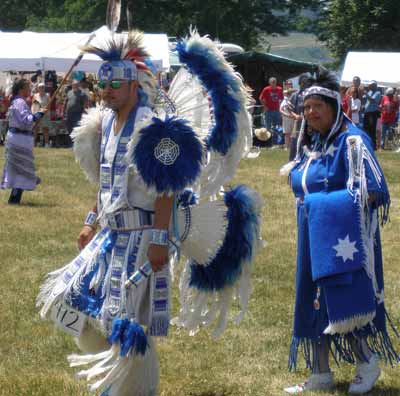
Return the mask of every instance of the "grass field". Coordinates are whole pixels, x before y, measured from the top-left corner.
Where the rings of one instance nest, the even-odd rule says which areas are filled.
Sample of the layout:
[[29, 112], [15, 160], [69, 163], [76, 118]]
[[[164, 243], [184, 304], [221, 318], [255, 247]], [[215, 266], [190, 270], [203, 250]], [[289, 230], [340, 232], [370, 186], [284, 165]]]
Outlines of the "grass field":
[[[9, 192], [0, 192], [0, 283], [1, 287], [0, 310], [0, 396], [88, 396], [85, 384], [74, 380], [74, 370], [69, 368], [65, 359], [66, 355], [77, 350], [72, 339], [56, 330], [50, 323], [41, 321], [34, 305], [39, 285], [45, 274], [69, 261], [77, 253], [75, 240], [87, 211], [93, 206], [96, 188], [88, 185], [74, 161], [70, 151], [63, 149], [35, 149], [37, 167], [43, 183], [36, 191], [25, 193], [21, 207], [11, 207], [6, 204]], [[204, 329], [195, 338], [173, 328], [170, 337], [158, 344], [161, 362], [160, 396], [267, 396], [283, 395], [282, 387], [304, 379], [307, 373], [300, 364], [300, 371], [294, 374], [287, 372], [287, 357], [290, 340], [294, 287], [296, 234], [294, 201], [286, 179], [278, 176], [279, 167], [286, 161], [287, 153], [280, 150], [264, 150], [259, 158], [242, 162], [235, 182], [244, 182], [256, 188], [263, 195], [266, 205], [264, 210], [263, 235], [268, 244], [254, 263], [253, 292], [249, 314], [237, 328], [231, 325], [220, 340], [214, 341]], [[385, 264], [387, 308], [400, 329], [399, 279], [400, 225], [400, 155], [385, 152], [379, 155], [392, 193], [391, 221], [382, 230]], [[400, 396], [400, 368], [386, 368], [372, 395], [378, 396]], [[346, 395], [347, 385], [353, 374], [352, 367], [344, 365], [334, 369], [339, 387], [329, 395]], [[175, 287], [174, 312], [178, 310]], [[1, 167], [4, 151], [2, 147], [0, 151]]]

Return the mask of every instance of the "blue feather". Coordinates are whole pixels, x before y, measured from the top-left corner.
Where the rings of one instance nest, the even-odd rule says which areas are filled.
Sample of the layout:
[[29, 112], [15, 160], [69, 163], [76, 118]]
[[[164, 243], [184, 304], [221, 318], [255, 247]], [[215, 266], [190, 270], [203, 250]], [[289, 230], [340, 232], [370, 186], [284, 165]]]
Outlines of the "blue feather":
[[120, 356], [126, 356], [130, 353], [135, 354], [139, 354], [144, 355], [146, 351], [148, 345], [147, 338], [143, 329], [138, 323], [131, 321], [128, 325], [124, 330], [121, 336], [121, 347]]
[[238, 96], [240, 89], [240, 83], [231, 70], [227, 69], [216, 52], [204, 45], [200, 42], [196, 42], [189, 46], [187, 41], [183, 40], [178, 42], [176, 48], [180, 61], [186, 65], [192, 74], [197, 76], [208, 92], [211, 97], [214, 110], [215, 124], [207, 140], [207, 144], [209, 148], [225, 155], [237, 138], [238, 130], [236, 115], [240, 110], [241, 106]]
[[[139, 139], [133, 154], [133, 160], [139, 173], [147, 186], [155, 189], [157, 193], [180, 192], [186, 187], [192, 185], [200, 174], [202, 158], [202, 145], [196, 136], [193, 130], [188, 126], [186, 121], [172, 117], [167, 117], [164, 121], [157, 118], [153, 118], [152, 123], [141, 130]], [[155, 150], [161, 140], [166, 138], [171, 139], [179, 148], [179, 154], [174, 162], [167, 166], [155, 157]]]
[[257, 242], [259, 231], [259, 217], [251, 191], [247, 186], [240, 185], [225, 194], [224, 200], [228, 208], [227, 215], [228, 224], [226, 236], [224, 241], [216, 256], [209, 265], [205, 266], [194, 263], [191, 266], [191, 271], [190, 286], [201, 290], [210, 291], [220, 290], [226, 286], [234, 284], [242, 272], [243, 265], [252, 260], [254, 247]]
[[108, 337], [108, 341], [110, 344], [114, 344], [119, 341], [122, 335], [122, 334], [128, 326], [129, 325], [129, 321], [130, 320], [126, 319], [117, 318], [113, 320], [112, 327], [112, 332], [110, 336]]
[[128, 319], [114, 318], [112, 325], [112, 332], [107, 341], [111, 344], [115, 344], [119, 341], [121, 346], [120, 353], [121, 356], [126, 356], [131, 353], [144, 355], [146, 351], [148, 344], [146, 335], [143, 328], [139, 324]]

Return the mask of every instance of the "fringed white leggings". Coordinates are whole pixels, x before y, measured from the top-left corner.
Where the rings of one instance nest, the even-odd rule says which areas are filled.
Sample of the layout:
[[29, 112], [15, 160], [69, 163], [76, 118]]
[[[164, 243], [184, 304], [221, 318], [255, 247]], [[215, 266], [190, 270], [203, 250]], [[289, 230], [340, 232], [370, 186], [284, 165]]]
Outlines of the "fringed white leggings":
[[[143, 359], [133, 359], [129, 361], [130, 366], [129, 373], [117, 391], [110, 390], [107, 396], [157, 396], [158, 392], [159, 376], [159, 364], [154, 341], [152, 337], [148, 336], [148, 346], [147, 351]], [[84, 329], [80, 337], [76, 339], [77, 346], [84, 352], [92, 354], [108, 350], [110, 346], [105, 338], [91, 326], [87, 324]]]

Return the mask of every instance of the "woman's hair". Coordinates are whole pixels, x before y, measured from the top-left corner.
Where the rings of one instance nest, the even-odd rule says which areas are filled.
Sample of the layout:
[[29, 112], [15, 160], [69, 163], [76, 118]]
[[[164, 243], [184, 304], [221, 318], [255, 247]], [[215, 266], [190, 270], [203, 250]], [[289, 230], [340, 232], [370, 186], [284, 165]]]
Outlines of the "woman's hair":
[[[320, 67], [317, 73], [316, 78], [312, 80], [311, 86], [317, 86], [329, 89], [330, 91], [340, 92], [340, 85], [335, 75], [331, 72], [324, 68]], [[315, 98], [323, 101], [329, 105], [333, 110], [336, 115], [338, 110], [338, 105], [336, 100], [332, 98], [322, 95], [314, 94], [312, 95], [306, 97], [308, 98]]]
[[355, 91], [356, 95], [356, 98], [361, 99], [360, 95], [359, 88], [354, 87], [356, 86], [351, 86], [350, 89], [350, 93], [352, 96]]
[[24, 88], [28, 82], [29, 81], [23, 78], [15, 81], [14, 82], [12, 88], [12, 93], [11, 104], [15, 98], [18, 94], [20, 90]]

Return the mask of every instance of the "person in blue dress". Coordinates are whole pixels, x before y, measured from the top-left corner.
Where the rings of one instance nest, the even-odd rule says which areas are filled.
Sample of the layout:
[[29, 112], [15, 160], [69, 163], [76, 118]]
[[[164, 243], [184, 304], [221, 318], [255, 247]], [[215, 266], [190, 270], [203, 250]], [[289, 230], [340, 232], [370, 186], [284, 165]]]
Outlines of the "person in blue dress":
[[396, 364], [399, 360], [388, 333], [386, 322], [388, 318], [384, 305], [384, 290], [379, 223], [383, 224], [387, 221], [390, 202], [390, 197], [383, 173], [374, 155], [373, 144], [368, 135], [354, 125], [342, 112], [338, 81], [328, 72], [322, 69], [318, 76], [304, 93], [304, 117], [295, 160], [284, 168], [289, 172], [291, 186], [297, 201], [298, 248], [293, 334], [289, 359], [289, 369], [296, 369], [299, 348], [303, 350], [307, 368], [313, 372], [306, 382], [284, 389], [287, 393], [296, 394], [308, 391], [328, 389], [334, 386], [333, 376], [329, 364], [329, 351], [337, 362], [344, 361], [357, 365], [355, 376], [349, 387], [350, 394], [362, 394], [369, 391], [380, 376], [379, 360]]

